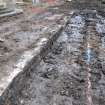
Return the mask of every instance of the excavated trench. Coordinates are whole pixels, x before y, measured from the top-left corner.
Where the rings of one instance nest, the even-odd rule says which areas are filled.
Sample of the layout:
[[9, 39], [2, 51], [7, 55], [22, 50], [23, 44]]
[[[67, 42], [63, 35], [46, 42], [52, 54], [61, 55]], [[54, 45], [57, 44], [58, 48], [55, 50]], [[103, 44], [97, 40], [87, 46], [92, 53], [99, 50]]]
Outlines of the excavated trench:
[[21, 83], [14, 83], [9, 90], [8, 97], [7, 97], [5, 105], [105, 105], [105, 20], [103, 17], [99, 16], [95, 10], [86, 10], [82, 11], [78, 11], [74, 12], [74, 13], [70, 19], [69, 24], [65, 28], [57, 40], [52, 47], [51, 51], [47, 54], [47, 56], [43, 58], [39, 65], [33, 67], [30, 73], [26, 75], [25, 79], [20, 79]]

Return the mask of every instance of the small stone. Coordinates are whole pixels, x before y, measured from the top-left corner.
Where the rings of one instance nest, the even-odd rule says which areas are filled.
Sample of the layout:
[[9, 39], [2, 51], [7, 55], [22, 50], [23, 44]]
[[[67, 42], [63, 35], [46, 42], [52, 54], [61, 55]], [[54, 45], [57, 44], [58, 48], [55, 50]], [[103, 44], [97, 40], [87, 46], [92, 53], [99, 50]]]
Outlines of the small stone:
[[4, 42], [4, 39], [0, 38], [0, 42]]
[[20, 103], [23, 104], [24, 102], [24, 100], [20, 100]]
[[0, 57], [2, 57], [4, 56], [0, 54]]

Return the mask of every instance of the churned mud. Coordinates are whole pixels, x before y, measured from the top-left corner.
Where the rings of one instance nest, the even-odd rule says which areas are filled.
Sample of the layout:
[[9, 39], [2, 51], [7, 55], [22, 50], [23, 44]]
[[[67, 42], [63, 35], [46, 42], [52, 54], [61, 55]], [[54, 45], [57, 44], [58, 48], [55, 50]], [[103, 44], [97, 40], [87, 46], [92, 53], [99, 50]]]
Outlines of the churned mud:
[[33, 67], [32, 71], [28, 77], [21, 83], [25, 86], [22, 86], [20, 90], [16, 91], [15, 92], [16, 86], [12, 87], [11, 92], [12, 93], [8, 99], [10, 100], [10, 105], [105, 105], [105, 19], [99, 15], [98, 14], [95, 10], [84, 10], [82, 11], [76, 11], [69, 20], [69, 24], [65, 28], [62, 33], [52, 47], [51, 51], [47, 54], [47, 56], [43, 58], [39, 65]]

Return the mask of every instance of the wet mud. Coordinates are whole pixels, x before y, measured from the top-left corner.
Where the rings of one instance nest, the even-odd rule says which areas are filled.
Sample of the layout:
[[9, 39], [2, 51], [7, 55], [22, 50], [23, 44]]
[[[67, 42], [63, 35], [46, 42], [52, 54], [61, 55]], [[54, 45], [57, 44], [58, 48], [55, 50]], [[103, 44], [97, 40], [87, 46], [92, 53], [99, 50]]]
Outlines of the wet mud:
[[84, 10], [82, 11], [76, 11], [72, 16], [69, 21], [69, 23], [52, 47], [51, 51], [47, 54], [47, 56], [43, 58], [39, 65], [32, 67], [32, 71], [28, 77], [26, 77], [26, 81], [21, 82], [25, 85], [23, 86], [22, 87], [18, 85], [22, 89], [15, 91], [17, 87], [13, 86], [11, 90], [11, 94], [8, 98], [7, 104], [12, 105], [105, 105], [105, 19], [99, 15], [97, 13], [95, 10]]

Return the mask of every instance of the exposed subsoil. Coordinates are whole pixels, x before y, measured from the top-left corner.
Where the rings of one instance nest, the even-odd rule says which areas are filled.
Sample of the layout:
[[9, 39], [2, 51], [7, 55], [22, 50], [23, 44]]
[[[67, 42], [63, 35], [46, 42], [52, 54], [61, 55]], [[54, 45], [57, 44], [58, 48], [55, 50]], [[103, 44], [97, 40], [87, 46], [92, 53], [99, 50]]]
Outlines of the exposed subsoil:
[[43, 58], [39, 65], [34, 67], [33, 68], [30, 74], [26, 77], [25, 81], [21, 81], [22, 83], [22, 88], [17, 82], [16, 84], [18, 88], [18, 86], [21, 88], [16, 90], [16, 86], [12, 86], [11, 93], [11, 94], [8, 98], [8, 100], [10, 100], [6, 102], [10, 105], [105, 105], [105, 19], [99, 15], [98, 14], [95, 10], [82, 10], [80, 11], [76, 11], [70, 19], [68, 24], [65, 28], [60, 36], [54, 44], [51, 50], [47, 55], [47, 56]]

